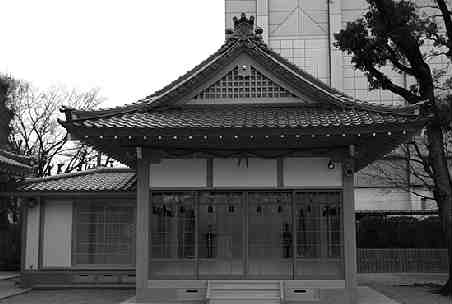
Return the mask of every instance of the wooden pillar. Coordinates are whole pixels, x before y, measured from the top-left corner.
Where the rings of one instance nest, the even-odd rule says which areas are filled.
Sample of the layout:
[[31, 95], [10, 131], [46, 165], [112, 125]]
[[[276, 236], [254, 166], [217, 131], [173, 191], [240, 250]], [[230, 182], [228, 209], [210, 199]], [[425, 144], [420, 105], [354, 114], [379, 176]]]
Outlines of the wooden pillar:
[[26, 204], [25, 199], [20, 197], [19, 199], [18, 197], [18, 202], [20, 207], [21, 213], [20, 222], [21, 220], [21, 264], [21, 274], [22, 272], [22, 275], [26, 268], [25, 262], [26, 253], [27, 247], [26, 249], [27, 231], [27, 224], [28, 208], [24, 205]]
[[137, 190], [137, 198], [136, 233], [136, 296], [137, 302], [143, 301], [145, 292], [148, 285], [150, 258], [149, 250], [150, 246], [150, 231], [149, 227], [150, 211], [150, 161], [148, 157], [142, 153], [139, 147], [140, 151], [137, 150]]
[[353, 304], [357, 302], [357, 282], [356, 275], [357, 271], [356, 252], [356, 238], [354, 196], [354, 162], [351, 158], [344, 161], [343, 166], [343, 184], [344, 188], [343, 195], [343, 218], [344, 240], [345, 283], [345, 288], [347, 303]]

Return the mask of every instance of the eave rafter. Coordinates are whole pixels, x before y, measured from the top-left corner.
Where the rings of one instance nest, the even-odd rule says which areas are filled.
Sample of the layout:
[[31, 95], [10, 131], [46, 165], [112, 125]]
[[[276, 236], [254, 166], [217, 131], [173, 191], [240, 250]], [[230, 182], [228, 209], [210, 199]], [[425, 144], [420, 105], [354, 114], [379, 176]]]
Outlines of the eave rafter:
[[[82, 141], [92, 146], [96, 149], [129, 166], [134, 167], [136, 159], [136, 147], [146, 148], [158, 154], [160, 158], [224, 157], [260, 157], [264, 158], [281, 157], [296, 157], [317, 155], [342, 154], [346, 152], [349, 145], [357, 146], [357, 157], [366, 160], [375, 159], [375, 152], [380, 156], [381, 145], [389, 145], [389, 152], [399, 144], [403, 142], [418, 130], [420, 126], [411, 124], [403, 126], [381, 126], [377, 128], [341, 130], [341, 132], [332, 128], [328, 132], [312, 130], [308, 132], [292, 129], [278, 130], [273, 129], [268, 132], [245, 130], [214, 132], [205, 129], [203, 133], [190, 132], [176, 133], [156, 133], [151, 135], [147, 132], [142, 132], [149, 135], [139, 135], [137, 130], [129, 135], [113, 132], [118, 135], [96, 135], [108, 132], [96, 129], [91, 133], [85, 129], [79, 130], [73, 130], [73, 134]], [[376, 145], [370, 153], [366, 153], [370, 145]]]

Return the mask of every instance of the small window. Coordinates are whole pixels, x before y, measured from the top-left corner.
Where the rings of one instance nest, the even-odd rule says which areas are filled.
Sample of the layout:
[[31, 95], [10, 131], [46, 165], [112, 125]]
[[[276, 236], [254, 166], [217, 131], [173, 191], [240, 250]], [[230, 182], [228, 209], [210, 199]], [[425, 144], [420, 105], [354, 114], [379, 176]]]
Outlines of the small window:
[[135, 208], [133, 204], [121, 201], [80, 201], [76, 203], [75, 214], [75, 237], [73, 249], [73, 260], [75, 265], [134, 265], [135, 227]]

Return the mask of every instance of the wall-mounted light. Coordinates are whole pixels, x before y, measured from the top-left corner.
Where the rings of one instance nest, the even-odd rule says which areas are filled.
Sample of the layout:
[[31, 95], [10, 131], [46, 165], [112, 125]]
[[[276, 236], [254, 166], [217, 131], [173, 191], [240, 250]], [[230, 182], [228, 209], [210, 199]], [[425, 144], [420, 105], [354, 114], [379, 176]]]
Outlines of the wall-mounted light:
[[35, 198], [29, 198], [26, 202], [27, 207], [29, 208], [33, 208], [37, 206], [38, 204], [38, 200]]
[[335, 165], [333, 161], [331, 160], [329, 160], [328, 165], [328, 169], [332, 170], [335, 169]]

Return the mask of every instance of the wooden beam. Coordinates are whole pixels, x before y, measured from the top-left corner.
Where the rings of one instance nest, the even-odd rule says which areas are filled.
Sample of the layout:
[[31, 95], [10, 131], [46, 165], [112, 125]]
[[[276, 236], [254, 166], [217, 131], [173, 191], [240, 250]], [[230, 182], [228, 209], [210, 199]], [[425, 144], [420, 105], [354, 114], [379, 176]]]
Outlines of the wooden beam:
[[354, 160], [350, 158], [344, 161], [343, 168], [343, 184], [344, 188], [343, 193], [343, 215], [344, 243], [344, 256], [345, 278], [345, 283], [346, 303], [355, 304], [357, 300], [357, 280], [356, 275], [357, 271], [356, 252], [356, 237], [354, 192], [354, 176], [353, 172], [354, 166]]
[[283, 188], [284, 186], [284, 159], [281, 157], [280, 156], [277, 160], [277, 187], [279, 188]]
[[28, 208], [25, 204], [25, 200], [23, 198], [19, 198], [20, 201], [19, 201], [21, 213], [21, 265], [21, 273], [22, 273], [26, 270], [25, 267], [26, 267], [25, 262], [26, 253], [27, 247], [26, 249], [27, 237], [27, 224]]
[[44, 252], [43, 247], [44, 241], [44, 237], [45, 229], [44, 231], [45, 213], [45, 204], [44, 200], [39, 197], [38, 198], [39, 217], [39, 221], [38, 242], [38, 267], [37, 267], [40, 271], [43, 267], [43, 256]]
[[150, 266], [150, 231], [149, 227], [150, 213], [150, 161], [148, 155], [143, 155], [142, 159], [137, 159], [137, 192], [136, 241], [136, 292], [137, 302], [144, 301], [143, 296], [148, 285]]
[[206, 175], [207, 180], [206, 181], [206, 186], [209, 188], [213, 187], [213, 158], [207, 158]]

